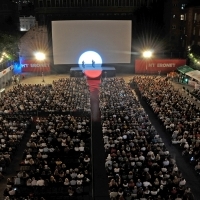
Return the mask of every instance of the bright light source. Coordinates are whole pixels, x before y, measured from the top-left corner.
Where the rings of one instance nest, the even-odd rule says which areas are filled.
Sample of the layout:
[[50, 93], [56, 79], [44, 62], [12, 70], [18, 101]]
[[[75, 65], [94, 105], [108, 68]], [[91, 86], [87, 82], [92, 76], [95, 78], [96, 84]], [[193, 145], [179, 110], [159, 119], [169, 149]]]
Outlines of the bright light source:
[[20, 28], [20, 31], [27, 31], [27, 29], [25, 28]]
[[41, 60], [39, 61], [45, 60], [46, 57], [44, 53], [40, 52], [36, 52], [38, 53], [35, 53], [35, 57], [37, 60]]
[[79, 65], [82, 64], [83, 60], [85, 64], [92, 64], [92, 59], [95, 63], [96, 64], [100, 64], [101, 66], [102, 62], [102, 59], [100, 55], [94, 51], [87, 51], [83, 53], [79, 58], [78, 63]]
[[143, 57], [146, 58], [151, 58], [152, 56], [152, 51], [144, 51], [143, 53]]

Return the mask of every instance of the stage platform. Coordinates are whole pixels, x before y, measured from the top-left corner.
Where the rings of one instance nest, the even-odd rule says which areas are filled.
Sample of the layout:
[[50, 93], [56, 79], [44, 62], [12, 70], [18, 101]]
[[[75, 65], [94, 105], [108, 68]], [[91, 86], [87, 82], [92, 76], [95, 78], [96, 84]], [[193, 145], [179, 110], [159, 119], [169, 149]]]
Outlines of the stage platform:
[[[106, 77], [115, 77], [116, 75], [116, 71], [115, 67], [102, 67], [102, 72], [101, 77], [105, 78]], [[72, 67], [70, 70], [70, 77], [83, 77], [84, 75], [83, 70], [79, 67]]]

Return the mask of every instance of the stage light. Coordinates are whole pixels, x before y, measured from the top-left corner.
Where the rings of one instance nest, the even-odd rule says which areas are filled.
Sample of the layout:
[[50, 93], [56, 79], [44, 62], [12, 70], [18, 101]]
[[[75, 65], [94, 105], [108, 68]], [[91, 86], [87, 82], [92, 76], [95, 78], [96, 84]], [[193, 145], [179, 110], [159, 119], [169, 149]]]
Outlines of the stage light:
[[143, 52], [143, 57], [145, 60], [145, 71], [146, 69], [145, 74], [147, 74], [148, 70], [148, 65], [147, 67], [148, 63], [147, 65], [147, 60], [151, 58], [152, 56], [152, 51], [148, 50]]
[[146, 58], [151, 58], [152, 56], [152, 51], [147, 50], [149, 51], [144, 51], [143, 53], [143, 57]]
[[85, 52], [81, 55], [79, 59], [78, 64], [82, 64], [83, 60], [85, 64], [92, 64], [92, 59], [95, 63], [96, 64], [101, 65], [102, 63], [102, 59], [100, 55], [94, 51], [87, 51]]
[[[36, 60], [40, 61], [44, 61], [46, 59], [46, 55], [44, 53], [40, 52], [36, 52], [35, 55]], [[45, 82], [44, 78], [44, 74], [42, 70], [42, 82]]]
[[40, 52], [36, 52], [35, 54], [35, 58], [40, 61], [42, 61], [46, 59], [46, 57], [44, 53]]

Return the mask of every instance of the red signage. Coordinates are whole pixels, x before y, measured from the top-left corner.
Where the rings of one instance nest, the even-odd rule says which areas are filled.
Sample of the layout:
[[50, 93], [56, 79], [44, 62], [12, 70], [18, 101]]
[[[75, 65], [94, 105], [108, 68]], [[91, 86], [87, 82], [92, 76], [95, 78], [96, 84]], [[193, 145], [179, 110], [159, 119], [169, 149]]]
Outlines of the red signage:
[[187, 64], [185, 59], [138, 59], [136, 60], [135, 61], [135, 73], [138, 74], [166, 74], [170, 72], [174, 71], [179, 67]]
[[22, 72], [37, 72], [35, 73], [42, 72], [40, 73], [45, 72], [50, 72], [50, 63], [47, 61], [39, 61], [32, 59], [34, 60], [21, 60], [21, 64]]

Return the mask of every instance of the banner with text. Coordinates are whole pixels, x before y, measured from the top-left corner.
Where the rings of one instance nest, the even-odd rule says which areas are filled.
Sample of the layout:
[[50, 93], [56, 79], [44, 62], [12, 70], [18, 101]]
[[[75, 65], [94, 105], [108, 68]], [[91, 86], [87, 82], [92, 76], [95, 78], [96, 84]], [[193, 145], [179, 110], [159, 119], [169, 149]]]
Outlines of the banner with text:
[[11, 66], [7, 68], [0, 72], [0, 78], [4, 76], [9, 72], [13, 70], [13, 65], [11, 65]]
[[135, 73], [138, 74], [166, 74], [173, 71], [176, 71], [177, 68], [181, 66], [186, 65], [186, 59], [136, 59], [135, 62]]
[[34, 60], [21, 60], [21, 66], [22, 72], [32, 72], [39, 73], [46, 72], [50, 72], [50, 65], [49, 61], [39, 61], [32, 59]]

